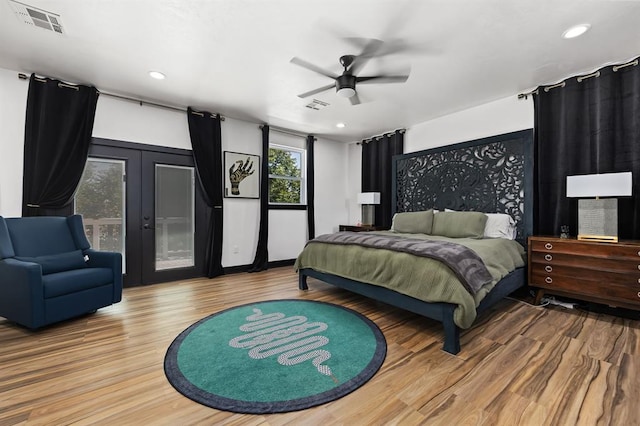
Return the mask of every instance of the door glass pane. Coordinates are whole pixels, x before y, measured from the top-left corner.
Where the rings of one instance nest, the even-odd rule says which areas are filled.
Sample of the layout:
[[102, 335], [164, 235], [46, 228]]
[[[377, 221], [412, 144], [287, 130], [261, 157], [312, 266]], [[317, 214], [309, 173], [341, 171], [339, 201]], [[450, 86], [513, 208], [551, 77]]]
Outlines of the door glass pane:
[[194, 197], [195, 191], [194, 168], [156, 164], [155, 173], [155, 224], [156, 270], [162, 270], [187, 267], [195, 266], [194, 253], [194, 236], [195, 228], [194, 209]]
[[125, 256], [125, 216], [124, 212], [125, 204], [125, 161], [117, 160], [93, 158], [89, 157], [78, 188], [75, 195], [75, 212], [82, 215], [87, 237], [93, 249], [97, 250], [121, 252], [123, 263], [122, 268], [124, 274], [126, 271]]

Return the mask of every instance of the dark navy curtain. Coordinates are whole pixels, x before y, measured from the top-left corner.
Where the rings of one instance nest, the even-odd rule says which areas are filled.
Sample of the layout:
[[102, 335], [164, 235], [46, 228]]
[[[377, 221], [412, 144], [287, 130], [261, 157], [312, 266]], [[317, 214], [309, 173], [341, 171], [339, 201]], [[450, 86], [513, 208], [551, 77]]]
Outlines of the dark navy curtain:
[[258, 240], [254, 261], [250, 267], [249, 272], [258, 272], [268, 269], [268, 235], [269, 195], [268, 166], [269, 144], [269, 125], [262, 125], [262, 151], [260, 187], [260, 220]]
[[208, 227], [206, 241], [205, 264], [205, 275], [210, 278], [225, 274], [221, 263], [223, 238], [223, 190], [221, 124], [221, 118], [217, 115], [206, 112], [198, 112], [188, 107], [187, 115], [192, 149], [198, 179], [207, 205]]
[[73, 197], [82, 176], [89, 149], [97, 104], [98, 92], [94, 86], [71, 85], [54, 79], [36, 77], [33, 73], [30, 78], [26, 109], [23, 172], [23, 188], [22, 217], [55, 215], [66, 216], [73, 212]]
[[640, 196], [638, 184], [640, 177], [640, 70], [637, 60], [629, 66], [607, 66], [588, 77], [576, 77], [568, 79], [556, 87], [539, 87], [534, 95], [535, 125], [535, 202], [534, 234], [559, 235], [561, 225], [569, 225], [571, 235], [577, 235], [577, 199], [566, 197], [566, 176], [573, 175], [631, 171], [633, 175], [633, 197], [622, 197], [618, 199], [619, 225], [619, 238], [640, 239]]
[[390, 228], [392, 219], [395, 209], [392, 205], [392, 159], [394, 155], [398, 155], [403, 153], [404, 136], [402, 130], [374, 138], [369, 141], [363, 141], [362, 146], [362, 174], [361, 178], [362, 188], [362, 192], [380, 192], [380, 205], [375, 205], [375, 212], [374, 225], [386, 228]]
[[315, 191], [314, 186], [314, 146], [315, 138], [313, 135], [309, 135], [306, 140], [307, 162], [306, 185], [307, 207], [308, 240], [315, 238], [315, 229], [314, 194]]

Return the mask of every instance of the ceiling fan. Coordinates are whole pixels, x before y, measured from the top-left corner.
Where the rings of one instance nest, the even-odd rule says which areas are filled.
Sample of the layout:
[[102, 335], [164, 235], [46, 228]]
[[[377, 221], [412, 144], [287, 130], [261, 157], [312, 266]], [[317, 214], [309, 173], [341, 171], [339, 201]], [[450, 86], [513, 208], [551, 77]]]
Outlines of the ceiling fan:
[[376, 56], [375, 53], [379, 50], [383, 43], [381, 40], [371, 39], [359, 55], [344, 55], [339, 58], [340, 63], [343, 67], [343, 71], [341, 75], [336, 74], [296, 57], [292, 58], [290, 62], [308, 69], [322, 75], [334, 79], [333, 83], [298, 95], [301, 99], [330, 89], [334, 87], [338, 96], [349, 98], [352, 105], [356, 105], [361, 103], [356, 90], [356, 83], [369, 84], [403, 83], [408, 79], [409, 75], [386, 75], [364, 76], [356, 76], [357, 72], [365, 65], [368, 60]]

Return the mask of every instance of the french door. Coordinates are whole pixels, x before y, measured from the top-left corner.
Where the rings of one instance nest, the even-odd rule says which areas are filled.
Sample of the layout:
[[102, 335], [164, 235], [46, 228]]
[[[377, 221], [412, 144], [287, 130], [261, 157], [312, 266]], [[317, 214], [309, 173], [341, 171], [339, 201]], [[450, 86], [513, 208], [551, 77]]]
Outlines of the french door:
[[203, 275], [204, 232], [200, 229], [205, 222], [206, 208], [196, 181], [196, 175], [191, 151], [112, 141], [94, 138], [82, 179], [76, 194], [75, 211], [83, 215], [87, 236], [95, 249], [122, 252], [124, 280], [125, 286], [131, 286], [191, 278]]

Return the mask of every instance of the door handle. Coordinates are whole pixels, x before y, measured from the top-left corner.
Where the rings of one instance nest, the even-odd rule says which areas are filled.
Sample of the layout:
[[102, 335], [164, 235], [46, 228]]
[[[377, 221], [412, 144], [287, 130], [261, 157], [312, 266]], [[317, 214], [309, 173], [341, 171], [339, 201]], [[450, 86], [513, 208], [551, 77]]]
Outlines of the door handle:
[[143, 224], [142, 228], [145, 229], [153, 229], [155, 228], [150, 225], [151, 224], [146, 223], [144, 224]]

